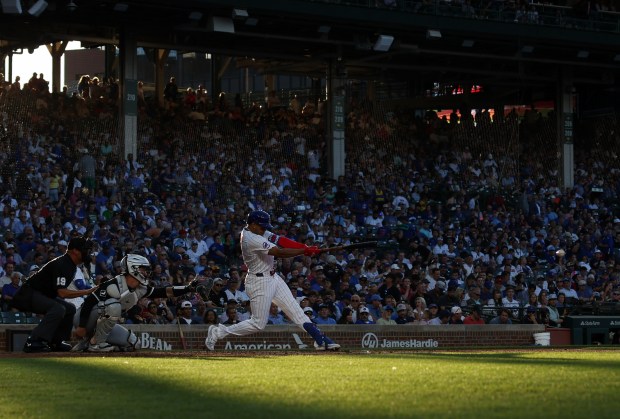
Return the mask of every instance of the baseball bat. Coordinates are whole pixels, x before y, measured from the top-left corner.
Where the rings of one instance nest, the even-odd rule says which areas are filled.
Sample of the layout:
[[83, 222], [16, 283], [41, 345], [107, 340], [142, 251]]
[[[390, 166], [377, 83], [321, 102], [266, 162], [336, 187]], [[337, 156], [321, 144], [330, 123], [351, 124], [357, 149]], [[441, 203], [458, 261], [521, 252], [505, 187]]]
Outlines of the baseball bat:
[[347, 245], [337, 246], [328, 248], [320, 249], [322, 253], [344, 250], [351, 250], [361, 248], [369, 248], [376, 247], [379, 241], [365, 241], [363, 242], [354, 243]]
[[185, 339], [183, 331], [181, 326], [180, 319], [181, 318], [177, 317], [177, 321], [179, 332], [181, 342], [183, 349], [183, 350], [187, 350], [186, 340]]

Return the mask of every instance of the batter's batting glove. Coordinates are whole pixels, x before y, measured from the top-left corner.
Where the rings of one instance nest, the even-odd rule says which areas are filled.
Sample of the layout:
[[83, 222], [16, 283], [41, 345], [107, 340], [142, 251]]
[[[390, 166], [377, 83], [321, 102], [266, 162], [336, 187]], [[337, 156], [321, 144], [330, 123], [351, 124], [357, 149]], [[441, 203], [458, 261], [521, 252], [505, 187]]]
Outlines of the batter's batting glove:
[[323, 251], [316, 246], [310, 246], [305, 248], [304, 253], [305, 256], [309, 256], [311, 257], [319, 254]]

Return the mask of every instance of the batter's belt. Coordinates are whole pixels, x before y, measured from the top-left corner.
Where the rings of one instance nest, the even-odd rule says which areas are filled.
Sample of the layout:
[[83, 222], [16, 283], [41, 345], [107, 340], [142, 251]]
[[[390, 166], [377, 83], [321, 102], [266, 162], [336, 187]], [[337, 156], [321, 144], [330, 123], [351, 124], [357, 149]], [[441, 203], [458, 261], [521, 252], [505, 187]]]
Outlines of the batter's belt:
[[266, 273], [258, 273], [252, 274], [257, 277], [262, 277], [266, 275], [266, 274], [270, 274], [268, 275], [273, 276], [275, 274], [275, 270], [273, 270]]

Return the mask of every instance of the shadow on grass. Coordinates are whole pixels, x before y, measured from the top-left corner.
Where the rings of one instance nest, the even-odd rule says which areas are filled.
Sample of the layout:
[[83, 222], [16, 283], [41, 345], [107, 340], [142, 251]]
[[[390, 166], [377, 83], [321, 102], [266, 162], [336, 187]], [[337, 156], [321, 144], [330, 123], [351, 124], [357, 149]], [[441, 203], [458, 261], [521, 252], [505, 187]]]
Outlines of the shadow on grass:
[[[353, 353], [324, 357], [311, 356], [288, 359], [278, 355], [264, 356], [270, 362], [260, 362], [262, 370], [252, 372], [244, 370], [255, 358], [248, 356], [177, 358], [170, 357], [150, 358], [116, 356], [72, 358], [29, 357], [0, 359], [0, 375], [3, 379], [3, 389], [0, 393], [0, 418], [123, 418], [140, 417], [175, 419], [188, 418], [350, 418], [424, 418], [428, 417], [491, 418], [527, 417], [531, 419], [559, 417], [539, 408], [537, 402], [543, 397], [547, 400], [563, 400], [567, 388], [577, 385], [569, 376], [555, 392], [550, 389], [541, 395], [538, 385], [530, 380], [506, 382], [496, 388], [477, 383], [477, 393], [467, 393], [468, 402], [464, 404], [464, 395], [459, 392], [440, 393], [427, 386], [429, 380], [416, 371], [427, 371], [421, 364], [441, 374], [444, 378], [433, 378], [433, 385], [464, 391], [470, 388], [472, 377], [455, 377], [449, 372], [452, 364], [483, 363], [499, 366], [534, 366], [536, 370], [557, 371], [556, 367], [562, 365], [598, 370], [605, 367], [607, 379], [617, 375], [620, 363], [613, 360], [587, 360], [574, 353], [558, 353], [558, 358], [528, 353], [474, 353], [425, 352], [421, 353], [366, 354]], [[619, 387], [611, 383], [608, 393], [596, 392], [589, 398], [575, 397], [565, 403], [571, 408], [560, 416], [565, 419], [583, 417], [587, 411], [597, 417], [615, 417], [619, 404], [610, 398]], [[340, 395], [335, 402], [315, 391], [327, 385], [331, 393]], [[397, 384], [396, 388], [411, 390], [406, 396], [398, 396], [387, 383]], [[406, 361], [394, 370], [391, 363], [380, 362], [392, 358]], [[502, 368], [489, 368], [488, 372], [495, 373]], [[315, 369], [304, 368], [303, 364], [309, 364]], [[515, 404], [521, 407], [513, 411]], [[373, 365], [375, 358], [379, 367]], [[267, 392], [263, 386], [270, 386]]]
[[[0, 359], [0, 371], [5, 385], [0, 396], [0, 417], [23, 418], [120, 418], [143, 417], [179, 419], [183, 417], [196, 418], [290, 418], [349, 417], [351, 412], [347, 407], [323, 409], [318, 405], [310, 411], [306, 405], [294, 404], [291, 399], [277, 395], [248, 397], [247, 391], [252, 383], [243, 384], [231, 390], [229, 386], [218, 385], [227, 382], [227, 376], [215, 377], [207, 375], [199, 383], [189, 377], [185, 378], [182, 369], [176, 374], [168, 368], [157, 368], [158, 363], [171, 362], [165, 358], [156, 359], [109, 357], [98, 362], [89, 363], [86, 357], [74, 362], [69, 358], [41, 358]], [[230, 361], [233, 365], [238, 358], [219, 358], [174, 360], [182, 363], [195, 362], [197, 369], [209, 368], [208, 363], [222, 364]], [[139, 362], [153, 366], [150, 371], [161, 369], [161, 375], [143, 375], [136, 371]], [[234, 390], [246, 389], [244, 397]], [[234, 371], [233, 375], [239, 375], [243, 371]]]

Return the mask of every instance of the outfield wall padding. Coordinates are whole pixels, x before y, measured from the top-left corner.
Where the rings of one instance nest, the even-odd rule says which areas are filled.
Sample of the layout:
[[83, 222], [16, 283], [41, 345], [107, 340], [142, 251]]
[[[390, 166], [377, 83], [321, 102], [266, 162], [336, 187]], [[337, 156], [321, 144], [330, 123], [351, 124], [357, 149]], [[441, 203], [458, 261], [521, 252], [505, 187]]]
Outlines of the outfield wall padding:
[[[456, 325], [434, 326], [403, 325], [393, 326], [367, 325], [339, 325], [335, 326], [321, 326], [321, 330], [341, 345], [343, 350], [421, 350], [457, 347], [472, 347], [525, 346], [534, 344], [533, 334], [546, 331], [544, 325]], [[252, 335], [240, 337], [231, 335], [217, 343], [216, 350], [229, 351], [289, 351], [314, 350], [312, 340], [306, 332], [292, 325], [276, 326], [269, 325], [264, 331]], [[162, 351], [177, 351], [183, 349], [177, 325], [125, 325], [135, 332], [149, 350]], [[35, 325], [21, 324], [1, 324], [0, 329], [0, 351], [20, 350], [24, 337]], [[204, 350], [204, 343], [208, 327], [204, 325], [182, 325], [187, 350], [195, 351]]]

